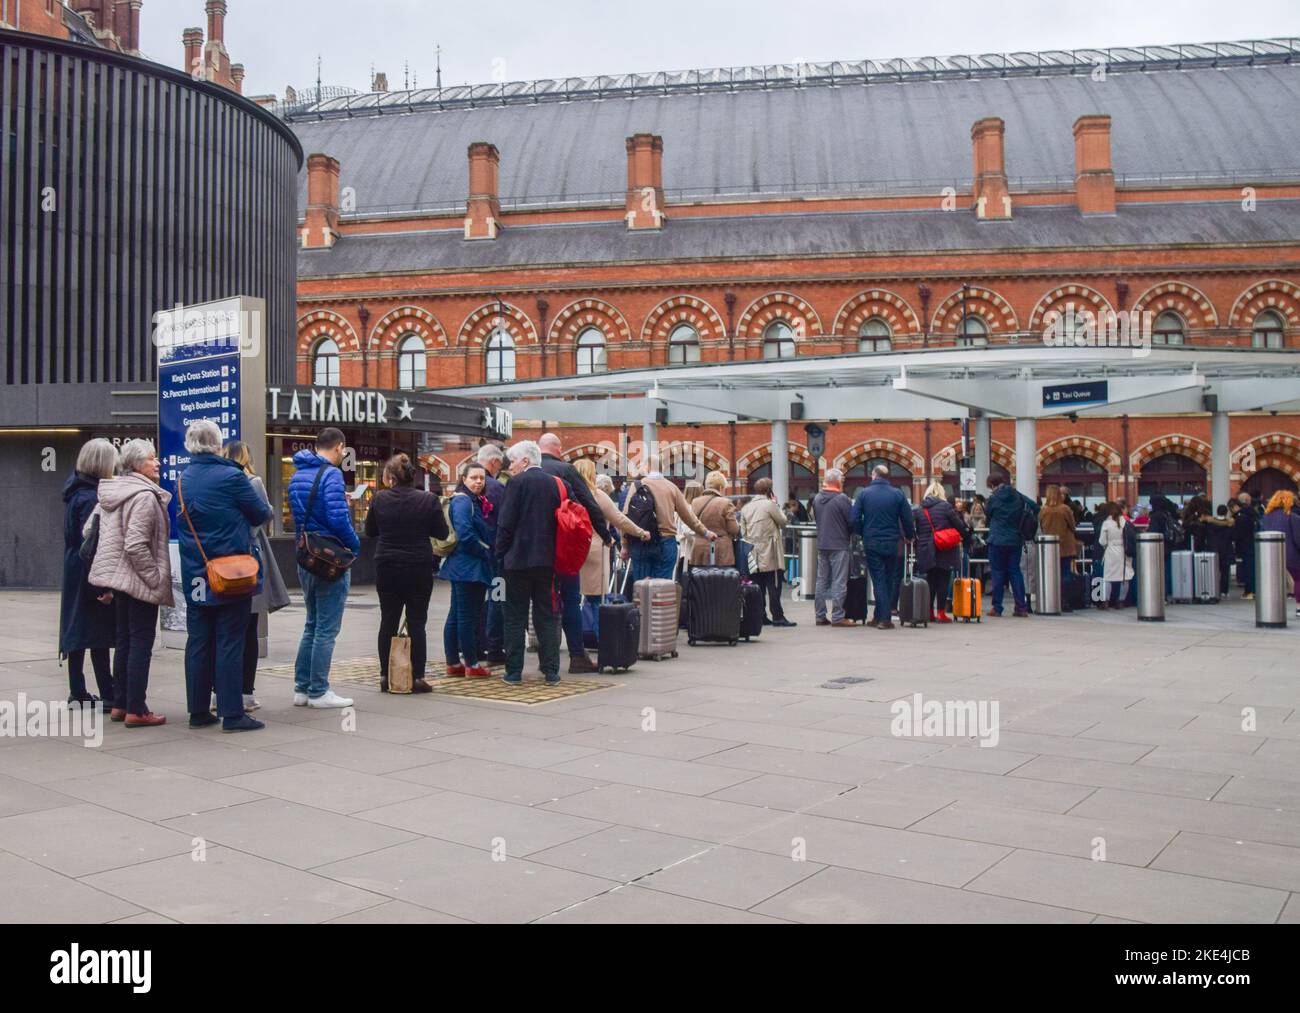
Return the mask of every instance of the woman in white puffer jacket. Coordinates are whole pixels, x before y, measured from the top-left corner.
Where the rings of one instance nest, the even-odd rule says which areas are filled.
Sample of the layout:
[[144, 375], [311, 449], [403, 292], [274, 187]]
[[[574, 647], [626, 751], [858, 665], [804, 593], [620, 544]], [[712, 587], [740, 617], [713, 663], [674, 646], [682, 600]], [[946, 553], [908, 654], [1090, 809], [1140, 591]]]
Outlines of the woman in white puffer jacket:
[[167, 509], [171, 496], [157, 485], [161, 466], [151, 441], [131, 440], [121, 450], [119, 465], [121, 476], [101, 481], [99, 488], [100, 537], [90, 575], [93, 585], [113, 589], [116, 611], [116, 646], [113, 664], [115, 696], [110, 718], [116, 722], [125, 721], [128, 728], [162, 726], [166, 719], [149, 711], [146, 700], [149, 671], [160, 606], [173, 606]]

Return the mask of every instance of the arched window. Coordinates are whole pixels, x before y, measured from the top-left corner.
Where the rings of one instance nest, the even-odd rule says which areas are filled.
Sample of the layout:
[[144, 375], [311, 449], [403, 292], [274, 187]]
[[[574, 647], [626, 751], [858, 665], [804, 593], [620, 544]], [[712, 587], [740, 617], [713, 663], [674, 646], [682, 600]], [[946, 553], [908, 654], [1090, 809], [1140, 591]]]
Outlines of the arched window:
[[1084, 457], [1072, 455], [1061, 458], [1044, 468], [1041, 474], [1040, 487], [1054, 484], [1061, 486], [1062, 490], [1090, 510], [1107, 499], [1107, 485], [1108, 473], [1102, 466]]
[[1149, 461], [1142, 467], [1139, 480], [1139, 498], [1148, 499], [1153, 495], [1162, 495], [1181, 505], [1192, 496], [1203, 492], [1207, 484], [1206, 469], [1191, 459], [1180, 454], [1166, 454]]
[[763, 359], [776, 359], [793, 358], [796, 354], [796, 349], [794, 333], [790, 326], [783, 320], [777, 320], [768, 326], [764, 334]]
[[509, 334], [500, 330], [494, 331], [487, 344], [486, 359], [486, 382], [493, 383], [509, 382], [516, 380], [516, 355], [514, 343]]
[[697, 331], [690, 324], [679, 324], [671, 333], [669, 341], [669, 365], [682, 365], [699, 362], [701, 357], [700, 341]]
[[[788, 465], [789, 486], [788, 497], [796, 499], [805, 505], [815, 498], [819, 489], [818, 476], [798, 461], [791, 459]], [[772, 478], [771, 464], [768, 462], [751, 469], [748, 474], [748, 490], [752, 495], [756, 481], [762, 478]], [[779, 506], [784, 507], [784, 503], [780, 503]]]
[[317, 386], [336, 387], [340, 384], [339, 362], [340, 358], [338, 345], [333, 339], [325, 338], [317, 345], [313, 355], [313, 384]]
[[576, 348], [577, 352], [576, 371], [578, 375], [588, 375], [607, 371], [607, 355], [604, 335], [599, 329], [592, 327], [583, 331], [578, 338]]
[[891, 350], [892, 344], [892, 335], [889, 325], [878, 317], [874, 317], [864, 322], [860, 330], [859, 343], [859, 352], [887, 352]]
[[970, 348], [979, 347], [987, 347], [989, 342], [988, 335], [988, 327], [982, 318], [972, 315], [967, 315], [963, 320], [957, 338], [957, 346]]
[[872, 480], [872, 472], [879, 465], [886, 465], [889, 469], [889, 483], [899, 489], [910, 500], [913, 494], [913, 477], [910, 471], [895, 462], [883, 459], [871, 459], [854, 466], [845, 473], [844, 490], [850, 497], [854, 497], [858, 491], [868, 485]]
[[1160, 314], [1155, 320], [1152, 339], [1153, 345], [1178, 346], [1185, 344], [1185, 326], [1182, 319], [1176, 312], [1167, 311]]
[[1255, 472], [1241, 485], [1241, 491], [1250, 494], [1255, 502], [1267, 503], [1273, 494], [1279, 491], [1298, 492], [1297, 484], [1289, 475], [1277, 468], [1268, 467]]
[[1267, 349], [1282, 349], [1284, 345], [1284, 323], [1281, 316], [1273, 310], [1265, 310], [1258, 315], [1255, 320], [1252, 337], [1252, 347]]
[[415, 335], [408, 335], [399, 342], [398, 349], [398, 389], [411, 390], [426, 386], [427, 374], [427, 354], [422, 339]]

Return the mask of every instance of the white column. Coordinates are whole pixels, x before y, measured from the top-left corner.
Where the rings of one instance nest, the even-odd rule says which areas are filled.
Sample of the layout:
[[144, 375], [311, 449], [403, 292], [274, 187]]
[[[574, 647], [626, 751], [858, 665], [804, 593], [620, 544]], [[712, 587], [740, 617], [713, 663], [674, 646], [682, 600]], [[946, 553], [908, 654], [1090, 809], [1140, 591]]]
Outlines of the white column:
[[1036, 418], [1016, 419], [1015, 440], [1016, 462], [1015, 487], [1023, 494], [1031, 499], [1037, 500], [1039, 493], [1038, 488]]
[[772, 422], [772, 460], [771, 473], [777, 505], [784, 506], [789, 497], [789, 457], [788, 424], [784, 419]]
[[641, 464], [642, 468], [648, 470], [649, 456], [657, 450], [658, 426], [652, 422], [647, 422], [642, 425], [642, 449]]
[[1229, 414], [1218, 411], [1211, 416], [1211, 485], [1209, 492], [1215, 505], [1224, 504], [1229, 501], [1230, 485], [1230, 457], [1231, 451]]
[[982, 495], [988, 495], [987, 480], [990, 474], [991, 462], [991, 422], [987, 416], [982, 415], [974, 419], [974, 429], [976, 484], [976, 492]]

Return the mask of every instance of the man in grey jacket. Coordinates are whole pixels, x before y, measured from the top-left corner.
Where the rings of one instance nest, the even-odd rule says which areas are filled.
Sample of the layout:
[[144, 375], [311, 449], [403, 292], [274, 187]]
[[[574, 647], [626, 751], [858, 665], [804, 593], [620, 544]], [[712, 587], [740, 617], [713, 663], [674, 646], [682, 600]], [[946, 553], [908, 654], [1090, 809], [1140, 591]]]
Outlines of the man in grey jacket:
[[824, 488], [815, 498], [814, 505], [818, 542], [818, 563], [815, 604], [817, 626], [854, 626], [846, 617], [845, 607], [849, 575], [853, 503], [842, 491], [843, 473], [837, 469], [829, 469], [825, 475]]

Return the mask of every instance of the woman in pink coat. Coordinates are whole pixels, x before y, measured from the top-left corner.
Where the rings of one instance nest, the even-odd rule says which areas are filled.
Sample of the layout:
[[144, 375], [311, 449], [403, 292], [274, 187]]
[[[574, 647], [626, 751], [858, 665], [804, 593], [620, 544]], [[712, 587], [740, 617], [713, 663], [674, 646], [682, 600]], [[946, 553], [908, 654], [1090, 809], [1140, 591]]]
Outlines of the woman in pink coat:
[[171, 496], [157, 485], [161, 466], [151, 441], [131, 440], [122, 449], [119, 462], [120, 477], [103, 480], [99, 486], [100, 539], [89, 577], [94, 585], [112, 589], [116, 611], [116, 646], [113, 664], [115, 698], [110, 719], [131, 728], [165, 725], [165, 717], [151, 713], [146, 704], [148, 677], [160, 606], [173, 604], [167, 507]]

